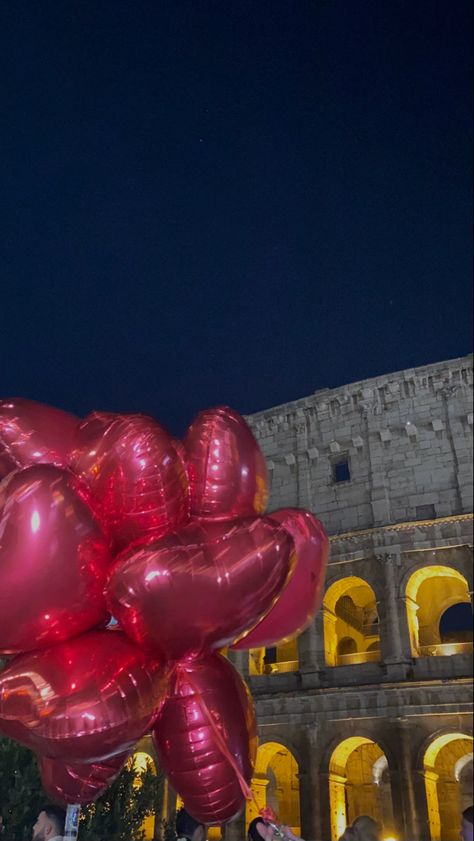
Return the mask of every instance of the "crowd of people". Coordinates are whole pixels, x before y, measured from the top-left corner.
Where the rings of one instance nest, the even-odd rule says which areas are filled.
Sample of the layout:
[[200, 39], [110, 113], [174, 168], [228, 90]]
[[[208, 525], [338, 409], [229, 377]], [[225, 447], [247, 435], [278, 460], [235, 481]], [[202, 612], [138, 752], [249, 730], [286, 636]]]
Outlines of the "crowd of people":
[[[48, 805], [41, 809], [32, 830], [32, 841], [63, 841], [65, 826], [66, 812], [61, 808], [54, 805]], [[380, 831], [376, 822], [370, 816], [359, 816], [344, 832], [338, 841], [381, 841]], [[175, 827], [178, 841], [206, 841], [206, 827], [194, 819], [184, 808], [177, 813]], [[272, 841], [278, 838], [275, 828], [258, 816], [251, 822], [248, 828], [247, 841]], [[462, 813], [461, 824], [460, 841], [474, 841], [474, 810], [471, 806]], [[287, 826], [279, 827], [280, 837], [289, 841], [303, 841]], [[5, 837], [5, 827], [0, 814], [0, 839]]]

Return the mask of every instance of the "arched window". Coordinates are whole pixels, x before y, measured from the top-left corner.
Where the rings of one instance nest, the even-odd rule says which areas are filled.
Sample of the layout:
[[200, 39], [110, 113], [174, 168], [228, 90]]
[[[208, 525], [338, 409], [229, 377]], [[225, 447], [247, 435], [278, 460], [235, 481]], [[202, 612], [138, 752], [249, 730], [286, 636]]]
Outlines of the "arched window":
[[417, 570], [411, 575], [406, 588], [406, 600], [412, 651], [413, 656], [443, 656], [469, 652], [472, 648], [472, 636], [467, 636], [468, 616], [472, 628], [472, 615], [467, 581], [461, 573], [451, 567], [432, 565]]
[[394, 827], [393, 810], [388, 762], [384, 753], [377, 743], [365, 737], [353, 736], [340, 743], [332, 753], [329, 769], [329, 789], [331, 820], [331, 833], [332, 841], [336, 841], [343, 833], [347, 825], [354, 821], [360, 815], [365, 814], [374, 818], [383, 828], [385, 834], [392, 835]]
[[439, 631], [440, 639], [442, 644], [455, 643], [472, 643], [473, 639], [473, 618], [471, 605], [465, 602], [461, 602], [453, 605], [445, 610], [440, 619], [439, 624]]
[[332, 583], [326, 592], [323, 603], [324, 637], [326, 663], [331, 666], [351, 665], [380, 660], [380, 644], [377, 605], [374, 591], [367, 582], [355, 576], [351, 576]]
[[298, 763], [289, 749], [285, 746], [276, 742], [266, 742], [258, 748], [252, 784], [252, 790], [258, 805], [258, 809], [254, 802], [248, 800], [246, 816], [247, 825], [257, 816], [260, 809], [266, 806], [271, 806], [277, 815], [280, 822], [291, 827], [296, 834], [300, 835], [300, 796], [298, 772]]
[[473, 741], [471, 736], [455, 732], [441, 735], [434, 739], [425, 752], [424, 761], [424, 772], [428, 809], [431, 841], [458, 841], [460, 829], [460, 816], [464, 808], [472, 803], [472, 788], [467, 788], [472, 781], [472, 759]]

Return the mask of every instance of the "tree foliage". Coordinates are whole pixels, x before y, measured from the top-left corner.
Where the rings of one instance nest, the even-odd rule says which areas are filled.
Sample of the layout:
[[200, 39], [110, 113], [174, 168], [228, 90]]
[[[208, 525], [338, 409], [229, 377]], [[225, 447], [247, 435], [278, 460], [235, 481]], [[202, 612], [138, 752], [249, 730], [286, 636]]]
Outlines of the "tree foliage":
[[[153, 814], [160, 814], [164, 778], [157, 774], [151, 764], [146, 770], [139, 772], [129, 764], [125, 767], [116, 781], [94, 804], [81, 810], [79, 841], [140, 841], [144, 838], [142, 827], [145, 818]], [[41, 807], [50, 800], [42, 789], [36, 758], [32, 752], [13, 741], [0, 738], [0, 809], [6, 829], [5, 841], [30, 841], [33, 826]]]
[[145, 837], [142, 828], [145, 818], [160, 812], [162, 792], [161, 779], [150, 764], [144, 771], [139, 772], [128, 763], [115, 782], [96, 803], [82, 810], [79, 841], [141, 841]]
[[8, 739], [0, 739], [0, 811], [3, 817], [8, 841], [30, 841], [32, 828], [36, 820], [40, 808], [47, 800], [41, 785], [36, 758], [31, 751]]

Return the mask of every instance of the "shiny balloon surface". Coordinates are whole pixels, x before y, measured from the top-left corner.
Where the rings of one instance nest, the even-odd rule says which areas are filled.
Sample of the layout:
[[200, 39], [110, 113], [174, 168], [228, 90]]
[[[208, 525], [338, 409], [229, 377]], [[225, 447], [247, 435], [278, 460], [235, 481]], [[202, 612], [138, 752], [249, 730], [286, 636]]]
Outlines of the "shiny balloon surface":
[[60, 760], [46, 757], [40, 755], [38, 759], [41, 778], [43, 789], [53, 801], [63, 804], [79, 804], [84, 805], [92, 803], [105, 792], [118, 776], [129, 757], [129, 753], [123, 753], [102, 761], [93, 763], [66, 763]]
[[69, 472], [50, 465], [38, 465], [10, 474], [0, 485], [0, 653], [16, 653], [61, 642], [96, 626], [106, 618], [104, 586], [111, 559], [108, 543], [90, 507], [78, 480]]
[[320, 606], [329, 551], [329, 541], [323, 526], [310, 512], [289, 508], [270, 513], [270, 519], [280, 524], [291, 536], [294, 544], [296, 561], [286, 585], [273, 607], [258, 625], [233, 646], [236, 649], [245, 649], [274, 646], [288, 641], [303, 632], [313, 620]]
[[0, 731], [45, 756], [69, 762], [95, 762], [127, 751], [149, 731], [160, 711], [168, 690], [168, 676], [160, 661], [151, 659], [119, 632], [104, 631], [91, 632], [43, 651], [21, 654], [0, 675]]
[[171, 659], [200, 654], [207, 650], [225, 647], [256, 624], [272, 606], [284, 585], [291, 567], [293, 541], [281, 526], [268, 518], [253, 518], [232, 523], [195, 522], [159, 540], [132, 547], [119, 557], [111, 573], [108, 585], [109, 610], [119, 622], [121, 627], [136, 643]]
[[257, 747], [257, 726], [251, 697], [241, 677], [223, 656], [209, 655], [198, 661], [179, 664], [174, 688], [153, 731], [153, 735], [160, 763], [174, 789], [180, 794], [189, 813], [197, 820], [208, 825], [231, 820], [241, 809], [245, 800], [235, 767], [249, 786], [251, 782]]
[[73, 446], [75, 433], [79, 419], [64, 411], [26, 399], [16, 398], [0, 401], [0, 479], [13, 470], [24, 468], [34, 464], [47, 463], [63, 467], [67, 465], [68, 456]]
[[264, 514], [268, 499], [268, 488], [267, 469], [264, 457], [250, 429], [241, 415], [226, 406], [201, 412], [188, 430], [184, 442], [191, 497], [191, 510], [194, 515], [227, 519]]
[[170, 435], [153, 419], [143, 415], [118, 415], [96, 412], [85, 418], [78, 429], [75, 449], [71, 457], [71, 467], [84, 481], [90, 490], [95, 508], [114, 540], [115, 547], [119, 549], [136, 539], [151, 533], [159, 537], [185, 521], [189, 513], [189, 499], [187, 475], [181, 458]]

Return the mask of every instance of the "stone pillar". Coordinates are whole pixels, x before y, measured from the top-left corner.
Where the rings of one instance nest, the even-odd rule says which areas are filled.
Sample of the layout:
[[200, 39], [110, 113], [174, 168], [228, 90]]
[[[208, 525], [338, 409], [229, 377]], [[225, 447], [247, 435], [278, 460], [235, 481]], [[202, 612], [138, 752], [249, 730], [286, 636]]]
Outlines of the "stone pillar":
[[319, 663], [318, 648], [319, 643], [315, 620], [297, 639], [298, 649], [299, 669], [303, 671], [317, 671]]
[[245, 650], [238, 650], [234, 651], [229, 649], [227, 655], [229, 660], [241, 674], [244, 680], [248, 681], [249, 675], [249, 652]]
[[[407, 719], [398, 719], [396, 723], [395, 734], [398, 747], [397, 757], [398, 761], [398, 770], [391, 771], [392, 793], [394, 805], [395, 820], [398, 824], [397, 830], [406, 841], [429, 841], [427, 810], [424, 788], [420, 789], [421, 776], [416, 772], [416, 755], [414, 749], [415, 740], [412, 731], [412, 726]], [[401, 807], [402, 815], [398, 814]], [[403, 823], [404, 833], [402, 829]]]
[[322, 748], [319, 735], [320, 731], [318, 725], [313, 725], [305, 728], [305, 738], [302, 746], [303, 750], [302, 760], [299, 767], [300, 803], [301, 837], [307, 841], [315, 841], [326, 837], [323, 833], [321, 824], [322, 812], [329, 811], [327, 794], [321, 798], [321, 779], [319, 771]]
[[[375, 556], [381, 568], [383, 585], [379, 608], [380, 643], [382, 659], [386, 665], [405, 663], [410, 663], [412, 658], [410, 638], [405, 601], [398, 594], [398, 573], [400, 556], [396, 553], [380, 552]], [[394, 675], [392, 676], [397, 679], [405, 675]]]

